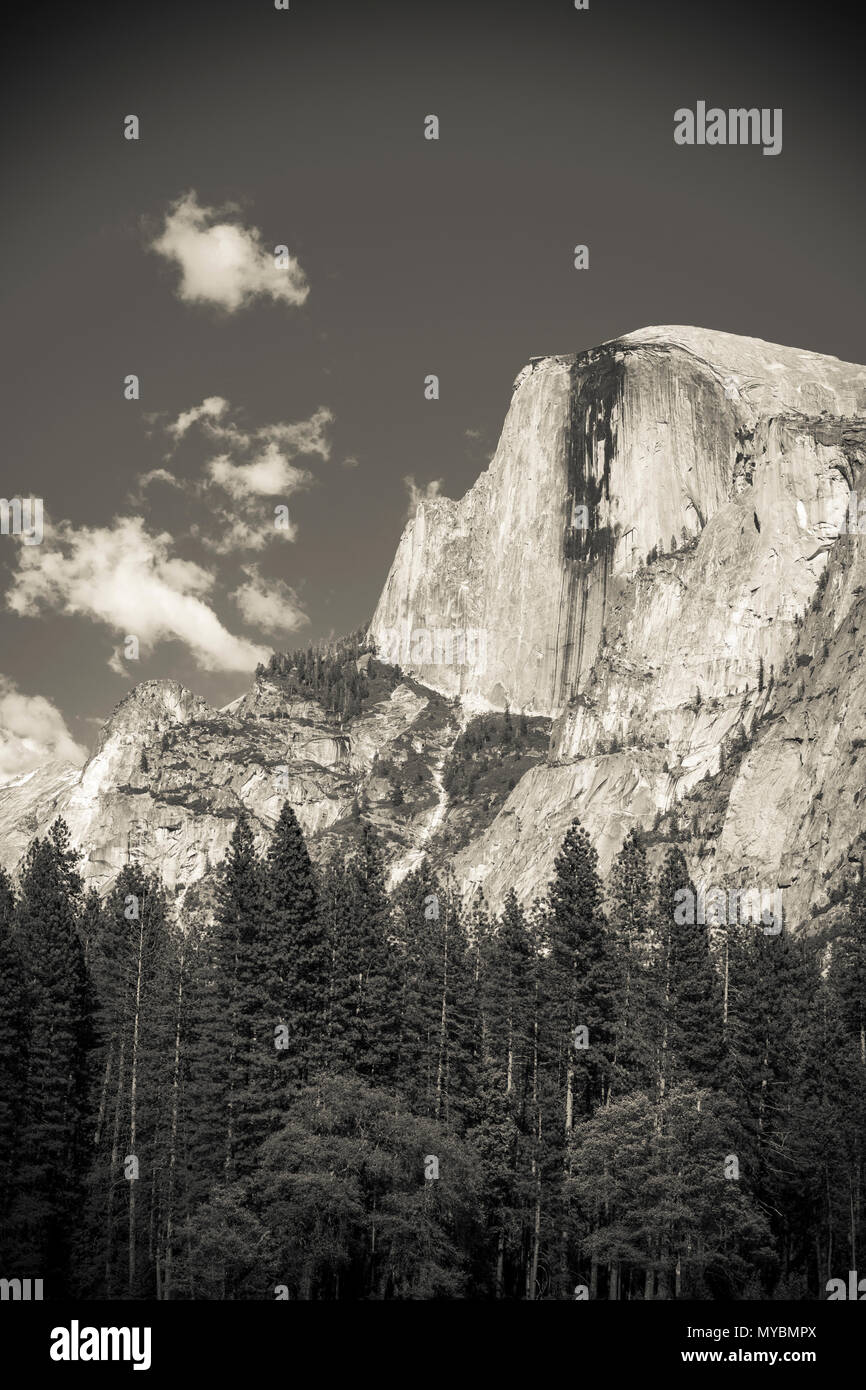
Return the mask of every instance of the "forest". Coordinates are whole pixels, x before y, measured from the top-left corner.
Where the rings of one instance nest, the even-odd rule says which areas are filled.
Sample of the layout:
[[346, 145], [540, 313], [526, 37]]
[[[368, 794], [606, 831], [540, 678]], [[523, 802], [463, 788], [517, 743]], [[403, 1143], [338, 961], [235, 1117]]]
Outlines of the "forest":
[[827, 1282], [856, 1270], [864, 1240], [863, 1167], [866, 1090], [866, 884], [851, 889], [831, 943], [738, 921], [726, 926], [679, 923], [675, 905], [691, 883], [681, 851], [669, 845], [654, 873], [639, 832], [631, 832], [603, 885], [594, 848], [577, 820], [566, 834], [546, 897], [525, 910], [512, 894], [495, 916], [480, 897], [465, 909], [452, 881], [423, 867], [387, 895], [381, 851], [368, 825], [350, 854], [316, 868], [288, 803], [264, 847], [242, 815], [218, 877], [212, 914], [186, 914], [141, 867], [129, 863], [106, 896], [85, 890], [63, 821], [31, 844], [16, 882], [0, 873], [0, 1273], [44, 1280], [45, 1297], [166, 1300], [825, 1299]]
[[359, 667], [359, 657], [369, 652], [364, 633], [360, 631], [335, 641], [326, 640], [286, 653], [272, 653], [267, 665], [260, 664], [255, 670], [256, 680], [266, 677], [280, 682], [287, 697], [317, 701], [330, 717], [341, 720], [348, 719], [361, 713], [370, 693], [367, 672]]

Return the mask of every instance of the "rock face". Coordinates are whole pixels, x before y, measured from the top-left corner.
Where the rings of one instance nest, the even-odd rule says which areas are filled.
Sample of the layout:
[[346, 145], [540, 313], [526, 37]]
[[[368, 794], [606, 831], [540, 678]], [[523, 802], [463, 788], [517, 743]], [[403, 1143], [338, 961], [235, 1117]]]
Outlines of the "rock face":
[[[346, 845], [362, 815], [381, 830], [394, 882], [425, 855], [451, 869], [467, 895], [480, 886], [494, 908], [512, 886], [525, 901], [544, 889], [563, 835], [575, 815], [585, 823], [606, 871], [631, 826], [642, 825], [656, 843], [681, 842], [699, 885], [782, 888], [789, 923], [801, 924], [832, 907], [834, 893], [858, 866], [866, 827], [859, 767], [866, 729], [859, 632], [866, 629], [866, 566], [860, 535], [846, 534], [846, 512], [866, 457], [866, 369], [816, 354], [692, 328], [645, 329], [575, 356], [535, 358], [520, 374], [492, 464], [463, 499], [423, 501], [404, 533], [369, 630], [379, 657], [402, 668], [378, 684], [360, 716], [339, 726], [315, 701], [288, 700], [277, 682], [262, 679], [228, 709], [218, 712], [170, 681], [142, 685], [114, 712], [85, 770], [44, 769], [19, 785], [0, 789], [5, 862], [16, 863], [28, 838], [61, 812], [88, 853], [85, 873], [103, 887], [130, 857], [158, 866], [170, 887], [183, 888], [206, 877], [223, 855], [241, 804], [263, 840], [287, 796], [318, 855]], [[456, 735], [479, 710], [507, 708], [550, 721], [548, 756], [524, 759], [514, 788], [457, 806], [442, 781]]]
[[[769, 533], [752, 550], [756, 601], [762, 613], [794, 618], [824, 564], [815, 536], [804, 538], [828, 514], [831, 528], [849, 488], [835, 470], [841, 452], [818, 422], [863, 410], [866, 370], [813, 354], [689, 328], [647, 329], [577, 356], [536, 359], [519, 374], [499, 444], [489, 468], [459, 503], [441, 497], [423, 503], [405, 531], [370, 628], [384, 650], [398, 643], [402, 664], [442, 690], [548, 714], [563, 711], [591, 669], [601, 646], [609, 612], [654, 547], [667, 554], [691, 538], [713, 539], [719, 567], [746, 535], [742, 523], [760, 512], [786, 544], [779, 565]], [[761, 644], [757, 639], [728, 650], [724, 633], [720, 651], [709, 653], [699, 640], [685, 672], [670, 662], [669, 679], [680, 686], [695, 679], [732, 680], [737, 662], [753, 671]], [[486, 663], [429, 661], [413, 633], [479, 631], [486, 635]], [[784, 643], [766, 640], [767, 652], [781, 651]], [[656, 611], [652, 621], [666, 625], [666, 614]], [[673, 593], [663, 606], [677, 607]], [[710, 537], [703, 532], [718, 517]]]
[[[548, 881], [557, 849], [574, 814], [585, 822], [606, 870], [629, 828], [678, 806], [745, 741], [755, 741], [731, 793], [717, 845], [686, 844], [696, 875], [773, 886], [786, 879], [786, 906], [793, 921], [807, 917], [821, 876], [843, 870], [859, 818], [832, 811], [844, 788], [825, 792], [821, 836], [807, 807], [829, 773], [829, 742], [841, 708], [826, 701], [820, 734], [785, 672], [799, 661], [803, 618], [816, 596], [821, 605], [816, 640], [833, 642], [840, 622], [836, 579], [818, 594], [834, 555], [863, 457], [866, 369], [812, 353], [692, 328], [655, 328], [640, 331], [573, 358], [538, 358], [519, 374], [500, 443], [488, 470], [461, 501], [425, 501], [405, 532], [370, 629], [382, 648], [399, 646], [403, 663], [425, 681], [464, 698], [537, 711], [555, 718], [549, 765], [526, 774], [491, 827], [457, 856], [457, 876], [499, 902], [510, 885], [528, 898]], [[486, 664], [431, 663], [416, 631], [476, 628], [486, 632]], [[859, 537], [844, 540], [850, 569], [843, 587], [846, 606], [858, 604]], [[856, 677], [849, 698], [860, 708]], [[805, 720], [811, 732], [789, 734]]]
[[[87, 882], [105, 890], [128, 861], [160, 873], [167, 888], [178, 893], [208, 877], [224, 856], [240, 809], [245, 808], [261, 845], [265, 843], [285, 800], [289, 800], [312, 847], [325, 853], [332, 830], [339, 842], [351, 838], [360, 799], [367, 817], [380, 825], [393, 863], [423, 838], [424, 825], [437, 799], [429, 767], [442, 757], [442, 731], [448, 727], [449, 706], [436, 693], [422, 694], [395, 680], [377, 692], [368, 710], [343, 727], [314, 702], [288, 699], [279, 682], [261, 678], [250, 693], [227, 710], [215, 710], [175, 682], [154, 681], [141, 684], [119, 705], [101, 733], [94, 753], [83, 769], [42, 770], [18, 784], [0, 788], [0, 828], [6, 867], [15, 868], [29, 839], [62, 815], [85, 856], [81, 869]], [[390, 783], [378, 775], [378, 761], [387, 755], [398, 766], [409, 741], [418, 745], [413, 782], [397, 812]]]

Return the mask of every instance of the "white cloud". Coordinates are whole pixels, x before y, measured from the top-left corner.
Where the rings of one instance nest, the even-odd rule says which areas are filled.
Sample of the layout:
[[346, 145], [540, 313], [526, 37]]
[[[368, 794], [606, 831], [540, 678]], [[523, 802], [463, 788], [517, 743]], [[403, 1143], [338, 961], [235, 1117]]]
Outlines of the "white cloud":
[[249, 624], [268, 632], [280, 632], [291, 633], [306, 625], [309, 621], [294, 590], [280, 580], [264, 580], [255, 565], [243, 568], [248, 580], [234, 593], [233, 598], [244, 618]]
[[[175, 639], [187, 647], [203, 670], [248, 671], [268, 656], [267, 650], [228, 632], [204, 598], [213, 587], [213, 576], [201, 566], [172, 555], [169, 534], [149, 535], [140, 518], [116, 518], [108, 528], [75, 528], [63, 522], [54, 530], [55, 544], [20, 551], [19, 565], [7, 598], [7, 607], [23, 616], [48, 611], [83, 616], [104, 624], [121, 637], [137, 636], [143, 656], [159, 641]], [[119, 669], [116, 653], [111, 669]], [[122, 669], [131, 675], [129, 662]]]
[[330, 458], [331, 446], [326, 428], [334, 422], [333, 412], [325, 406], [319, 406], [308, 419], [291, 422], [277, 422], [252, 429], [244, 429], [234, 421], [225, 418], [231, 407], [228, 401], [218, 396], [205, 398], [201, 404], [181, 413], [176, 420], [167, 426], [168, 432], [178, 439], [182, 438], [194, 424], [199, 423], [207, 436], [237, 451], [243, 452], [273, 444], [278, 446], [289, 457], [300, 455], [318, 455], [324, 462]]
[[274, 539], [294, 541], [297, 535], [297, 526], [289, 517], [277, 527], [275, 515], [264, 509], [247, 519], [230, 513], [227, 509], [212, 507], [213, 516], [219, 523], [219, 529], [208, 531], [197, 523], [191, 527], [191, 535], [200, 541], [205, 548], [215, 554], [223, 556], [242, 551], [260, 552]]
[[74, 740], [56, 706], [44, 697], [24, 695], [7, 677], [0, 676], [0, 783], [30, 772], [49, 761], [65, 761], [80, 766], [87, 758], [86, 750]]
[[431, 500], [440, 495], [443, 484], [442, 480], [434, 480], [427, 483], [425, 487], [419, 487], [416, 483], [414, 476], [408, 474], [403, 480], [409, 495], [406, 519], [410, 520], [414, 518], [419, 506], [422, 502]]
[[262, 428], [256, 432], [255, 439], [261, 440], [276, 441], [290, 456], [317, 454], [324, 462], [330, 458], [331, 446], [325, 432], [327, 426], [334, 422], [334, 414], [326, 407], [319, 406], [307, 420], [296, 422], [271, 424]]
[[235, 209], [227, 209], [222, 214], [216, 209], [200, 206], [193, 190], [179, 199], [169, 209], [162, 234], [151, 243], [153, 250], [178, 265], [181, 271], [179, 297], [189, 302], [211, 303], [233, 312], [249, 304], [257, 297], [266, 297], [298, 307], [308, 298], [309, 288], [304, 272], [294, 257], [288, 256], [285, 268], [278, 268], [272, 248], [266, 248], [259, 229], [242, 227], [237, 221], [225, 220], [226, 215], [235, 216]]
[[[164, 468], [160, 467], [151, 470], [139, 476], [137, 480], [139, 489], [143, 490], [155, 482], [162, 482], [168, 485], [178, 488], [182, 486], [178, 479], [169, 471]], [[137, 496], [135, 500], [140, 500]]]
[[201, 405], [182, 412], [174, 422], [168, 426], [169, 431], [178, 439], [183, 436], [193, 423], [202, 419], [219, 419], [229, 407], [228, 401], [218, 396], [212, 396], [204, 399]]
[[331, 443], [327, 432], [335, 417], [327, 407], [319, 406], [308, 419], [292, 422], [279, 422], [251, 429], [243, 428], [230, 417], [231, 407], [223, 397], [213, 396], [182, 413], [165, 428], [178, 444], [196, 425], [206, 440], [218, 444], [220, 452], [209, 459], [198, 478], [182, 481], [163, 468], [154, 469], [137, 479], [142, 490], [155, 481], [173, 484], [191, 496], [206, 500], [205, 518], [192, 526], [189, 532], [213, 553], [225, 555], [235, 551], [261, 551], [273, 540], [294, 541], [297, 531], [295, 524], [281, 515], [280, 524], [275, 524], [275, 507], [263, 504], [263, 499], [271, 499], [286, 507], [292, 495], [313, 483], [313, 474], [292, 461], [300, 455], [330, 459]]
[[207, 474], [210, 480], [236, 499], [252, 497], [287, 497], [311, 481], [311, 476], [308, 471], [293, 466], [275, 442], [270, 442], [260, 454], [249, 463], [235, 465], [226, 454], [212, 460], [207, 467]]

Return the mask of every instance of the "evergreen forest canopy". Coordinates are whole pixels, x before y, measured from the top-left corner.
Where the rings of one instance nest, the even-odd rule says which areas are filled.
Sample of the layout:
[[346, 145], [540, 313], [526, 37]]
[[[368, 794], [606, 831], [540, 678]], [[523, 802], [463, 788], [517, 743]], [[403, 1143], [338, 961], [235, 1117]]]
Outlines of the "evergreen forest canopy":
[[17, 884], [0, 870], [0, 1272], [45, 1280], [45, 1295], [146, 1299], [520, 1299], [825, 1298], [827, 1281], [855, 1269], [864, 1238], [863, 1163], [866, 1081], [866, 885], [851, 890], [832, 949], [748, 924], [715, 929], [677, 923], [674, 907], [689, 882], [684, 856], [673, 847], [654, 876], [638, 833], [628, 836], [604, 891], [589, 838], [576, 820], [564, 841], [546, 901], [525, 912], [512, 894], [495, 920], [480, 901], [464, 912], [452, 885], [422, 867], [388, 897], [375, 834], [364, 824], [356, 852], [316, 870], [288, 803], [263, 854], [242, 817], [220, 875], [213, 924], [174, 918], [158, 880], [130, 864], [104, 899], [84, 890], [63, 821], [29, 848]]
[[336, 641], [324, 640], [287, 653], [273, 653], [266, 664], [258, 664], [255, 673], [257, 681], [264, 677], [278, 681], [289, 697], [317, 701], [328, 714], [341, 721], [360, 714], [371, 693], [367, 671], [359, 667], [359, 659], [367, 654], [375, 672], [379, 663], [374, 662], [364, 631], [360, 630]]

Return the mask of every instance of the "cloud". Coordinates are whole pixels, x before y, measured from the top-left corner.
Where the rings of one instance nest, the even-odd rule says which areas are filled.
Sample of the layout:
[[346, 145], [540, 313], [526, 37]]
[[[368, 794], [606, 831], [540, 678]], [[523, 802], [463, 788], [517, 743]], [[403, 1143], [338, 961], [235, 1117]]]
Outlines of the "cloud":
[[306, 470], [295, 467], [280, 449], [277, 443], [272, 441], [255, 459], [245, 464], [234, 464], [226, 454], [211, 460], [207, 467], [208, 479], [236, 499], [245, 499], [251, 497], [286, 497], [309, 483], [312, 477]]
[[173, 423], [168, 426], [169, 431], [177, 438], [182, 437], [194, 422], [203, 419], [219, 419], [229, 408], [229, 402], [220, 396], [213, 396], [204, 399], [200, 405], [182, 413]]
[[[287, 500], [314, 481], [312, 473], [292, 461], [299, 456], [316, 456], [328, 462], [331, 452], [329, 428], [335, 418], [328, 408], [320, 405], [308, 419], [292, 422], [278, 422], [254, 428], [244, 428], [232, 416], [231, 406], [223, 397], [213, 396], [183, 412], [165, 428], [178, 447], [193, 427], [220, 450], [205, 463], [198, 477], [182, 481], [164, 468], [154, 469], [137, 479], [142, 490], [155, 480], [173, 484], [191, 496], [206, 500], [205, 519], [191, 527], [191, 534], [213, 553], [223, 555], [236, 551], [261, 551], [273, 540], [294, 540], [298, 529], [288, 516]], [[262, 504], [264, 499], [278, 500], [281, 509], [278, 519], [276, 507]]]
[[310, 290], [305, 275], [294, 256], [285, 255], [285, 265], [278, 267], [274, 251], [266, 248], [258, 229], [244, 227], [235, 220], [225, 220], [226, 215], [235, 216], [236, 209], [228, 208], [223, 211], [199, 205], [195, 192], [191, 191], [176, 201], [167, 213], [162, 234], [151, 243], [151, 249], [180, 267], [181, 277], [178, 294], [183, 301], [216, 304], [232, 313], [262, 296], [297, 307], [306, 301]]
[[328, 425], [333, 423], [334, 415], [328, 408], [319, 406], [307, 420], [297, 422], [272, 424], [259, 429], [253, 437], [257, 440], [272, 440], [277, 443], [291, 455], [318, 455], [324, 462], [330, 458], [331, 446], [325, 432]]
[[[161, 482], [179, 489], [183, 485], [172, 473], [164, 468], [160, 467], [151, 470], [139, 476], [137, 480], [138, 488], [142, 491], [155, 482]], [[135, 500], [140, 500], [137, 495]]]
[[243, 568], [248, 580], [234, 593], [233, 598], [244, 618], [250, 624], [264, 631], [291, 633], [306, 625], [309, 621], [294, 590], [280, 580], [264, 580], [254, 565]]
[[[203, 670], [230, 672], [250, 670], [269, 655], [267, 650], [228, 632], [204, 598], [213, 589], [213, 576], [201, 566], [172, 555], [169, 534], [148, 535], [140, 518], [116, 518], [109, 527], [77, 528], [62, 522], [54, 530], [54, 545], [20, 551], [19, 564], [7, 597], [7, 607], [22, 616], [48, 611], [81, 616], [100, 622], [122, 637], [137, 636], [143, 656], [159, 641], [176, 640], [186, 646]], [[121, 667], [116, 653], [111, 668], [130, 674], [129, 663]]]
[[287, 507], [280, 515], [278, 526], [275, 508], [273, 515], [265, 509], [258, 511], [251, 519], [232, 514], [226, 509], [212, 508], [213, 517], [219, 521], [219, 529], [208, 531], [197, 523], [192, 526], [190, 532], [210, 552], [222, 556], [244, 551], [261, 552], [273, 538], [294, 541], [297, 535], [297, 526], [288, 515]]
[[406, 516], [407, 521], [413, 519], [421, 502], [432, 500], [441, 495], [441, 491], [443, 484], [443, 480], [435, 480], [428, 482], [424, 488], [418, 486], [413, 475], [406, 475], [403, 480], [409, 495], [409, 499]]
[[244, 429], [235, 421], [225, 418], [231, 411], [230, 403], [220, 396], [207, 397], [199, 405], [182, 412], [166, 429], [177, 440], [183, 437], [194, 424], [200, 424], [207, 437], [234, 450], [243, 452], [272, 444], [276, 445], [290, 457], [301, 455], [318, 455], [324, 462], [330, 458], [331, 446], [326, 430], [334, 421], [332, 410], [320, 405], [308, 419], [291, 422], [277, 422], [250, 429]]
[[87, 758], [86, 750], [74, 740], [56, 706], [44, 697], [24, 695], [7, 677], [0, 676], [0, 783], [23, 775], [50, 761], [65, 761], [81, 766]]

